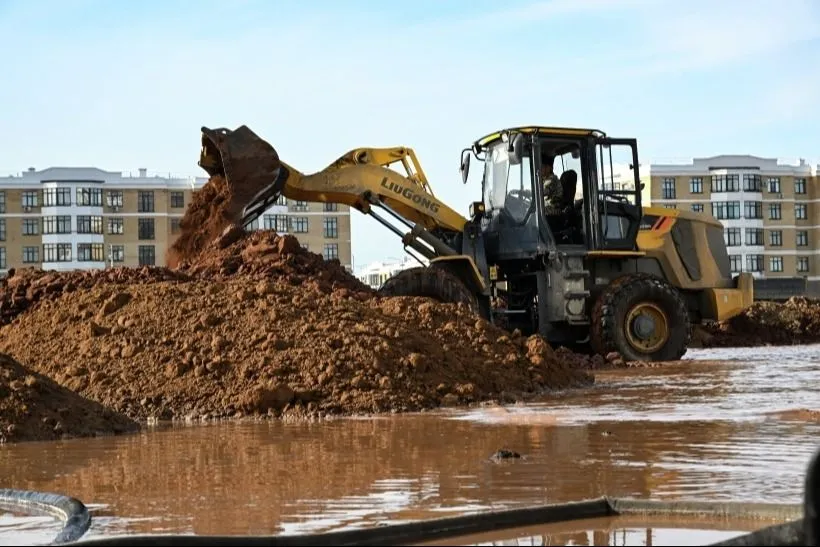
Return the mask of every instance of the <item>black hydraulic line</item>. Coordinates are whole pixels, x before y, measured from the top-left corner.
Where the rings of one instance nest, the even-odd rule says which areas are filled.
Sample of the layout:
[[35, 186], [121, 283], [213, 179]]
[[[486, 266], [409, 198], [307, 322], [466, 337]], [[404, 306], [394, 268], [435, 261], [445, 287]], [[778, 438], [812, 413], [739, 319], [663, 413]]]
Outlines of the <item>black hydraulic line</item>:
[[74, 542], [81, 538], [90, 527], [91, 517], [85, 505], [77, 499], [57, 494], [11, 489], [0, 489], [0, 508], [10, 511], [30, 515], [43, 515], [55, 517], [63, 523], [63, 527], [60, 532], [52, 542], [52, 544], [62, 544]]

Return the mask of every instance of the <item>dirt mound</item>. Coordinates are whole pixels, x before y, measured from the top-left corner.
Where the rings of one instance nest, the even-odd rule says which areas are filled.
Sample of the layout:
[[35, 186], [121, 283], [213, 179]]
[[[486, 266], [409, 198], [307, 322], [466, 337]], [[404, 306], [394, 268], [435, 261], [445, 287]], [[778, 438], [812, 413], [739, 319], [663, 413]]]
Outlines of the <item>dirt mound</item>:
[[101, 284], [133, 286], [160, 281], [179, 281], [188, 279], [186, 274], [169, 270], [165, 268], [152, 267], [132, 268], [122, 267], [102, 270], [63, 272], [51, 272], [30, 268], [9, 271], [8, 277], [0, 280], [0, 326], [10, 323], [15, 317], [36, 305], [41, 300], [58, 298], [64, 294], [80, 290], [86, 290]]
[[63, 272], [47, 272], [30, 268], [10, 272], [8, 278], [0, 280], [0, 325], [6, 324], [44, 299], [56, 299], [64, 294], [80, 290], [87, 290], [100, 285], [134, 286], [165, 281], [184, 282], [192, 279], [223, 280], [239, 274], [248, 283], [273, 277], [282, 279], [295, 286], [303, 284], [326, 293], [342, 288], [352, 291], [357, 298], [366, 298], [375, 292], [345, 270], [338, 260], [325, 261], [322, 256], [305, 250], [294, 236], [280, 236], [271, 231], [246, 232], [234, 228], [226, 232], [205, 247], [197, 260], [182, 263], [174, 270], [165, 267], [115, 268], [102, 270]]
[[[105, 285], [64, 293], [56, 300], [46, 300], [0, 330], [0, 351], [5, 351], [73, 391], [136, 418], [230, 417], [239, 414], [338, 414], [413, 410], [492, 399], [514, 399], [531, 393], [590, 384], [594, 379], [569, 358], [570, 352], [554, 352], [542, 339], [509, 335], [459, 306], [440, 304], [424, 298], [360, 298], [345, 287], [326, 293], [318, 282], [294, 286], [287, 277], [248, 282], [253, 278], [234, 276], [221, 283], [194, 278], [186, 282], [158, 282], [131, 289]], [[66, 363], [66, 356], [78, 357], [79, 364]]]
[[247, 232], [233, 225], [204, 248], [202, 253], [194, 260], [180, 263], [176, 270], [198, 279], [209, 280], [224, 280], [231, 276], [238, 275], [248, 279], [258, 280], [274, 278], [285, 281], [294, 286], [306, 284], [327, 293], [335, 289], [343, 288], [360, 293], [362, 297], [373, 295], [374, 291], [362, 283], [345, 269], [338, 260], [327, 261], [319, 254], [306, 251], [293, 235], [279, 235], [272, 231], [261, 231]]
[[697, 342], [703, 347], [747, 347], [771, 345], [788, 345], [820, 342], [820, 301], [804, 297], [793, 297], [784, 303], [764, 302], [756, 302], [743, 313], [727, 321], [703, 326], [695, 336]]
[[29, 370], [6, 355], [0, 353], [0, 443], [40, 440], [53, 440], [70, 437], [83, 437], [114, 434], [136, 431], [139, 427], [137, 423], [123, 416], [106, 409], [99, 404], [88, 400], [58, 385], [50, 379]]
[[205, 250], [211, 242], [227, 229], [240, 221], [243, 208], [247, 205], [251, 198], [264, 188], [264, 179], [248, 179], [257, 181], [256, 185], [244, 182], [240, 183], [232, 180], [230, 185], [222, 176], [213, 176], [202, 188], [194, 192], [192, 200], [180, 222], [180, 234], [170, 248], [166, 258], [167, 265], [172, 268], [183, 262], [192, 260]]

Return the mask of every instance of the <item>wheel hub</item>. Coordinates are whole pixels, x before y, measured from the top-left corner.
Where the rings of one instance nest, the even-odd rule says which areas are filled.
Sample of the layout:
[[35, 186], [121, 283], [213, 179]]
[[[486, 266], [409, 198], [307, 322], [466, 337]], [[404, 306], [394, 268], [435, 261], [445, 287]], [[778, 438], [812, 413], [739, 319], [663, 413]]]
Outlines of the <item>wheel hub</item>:
[[669, 337], [668, 321], [666, 315], [661, 308], [652, 303], [641, 303], [632, 308], [626, 318], [625, 332], [629, 343], [637, 350], [646, 353], [652, 353], [660, 349], [667, 341]]

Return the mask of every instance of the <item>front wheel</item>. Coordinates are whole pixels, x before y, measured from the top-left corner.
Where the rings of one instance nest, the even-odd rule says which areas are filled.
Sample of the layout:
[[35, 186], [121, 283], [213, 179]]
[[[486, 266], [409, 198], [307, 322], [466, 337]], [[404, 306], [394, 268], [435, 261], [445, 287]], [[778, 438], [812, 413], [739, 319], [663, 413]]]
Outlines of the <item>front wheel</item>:
[[687, 306], [679, 292], [663, 280], [646, 274], [632, 274], [615, 280], [599, 297], [593, 309], [591, 343], [596, 352], [603, 354], [614, 351], [619, 352], [627, 361], [668, 361], [680, 359], [685, 353], [691, 338], [691, 328]]
[[478, 299], [456, 275], [443, 268], [435, 266], [428, 267], [416, 267], [399, 271], [386, 281], [378, 291], [381, 296], [409, 296], [430, 297], [444, 303], [462, 303], [468, 306], [474, 313], [479, 314], [480, 309]]

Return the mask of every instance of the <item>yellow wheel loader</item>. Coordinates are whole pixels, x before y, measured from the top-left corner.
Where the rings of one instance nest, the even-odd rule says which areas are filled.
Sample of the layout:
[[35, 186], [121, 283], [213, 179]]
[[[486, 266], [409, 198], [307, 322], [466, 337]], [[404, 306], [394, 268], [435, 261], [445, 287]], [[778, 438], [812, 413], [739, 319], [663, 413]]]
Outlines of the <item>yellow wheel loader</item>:
[[753, 282], [749, 273], [732, 277], [721, 223], [708, 215], [663, 208], [642, 207], [637, 140], [609, 138], [599, 130], [544, 127], [520, 127], [501, 130], [479, 139], [461, 152], [461, 178], [466, 184], [472, 157], [483, 164], [482, 197], [470, 205], [467, 219], [435, 196], [412, 148], [354, 148], [320, 172], [305, 175], [280, 160], [275, 150], [244, 125], [235, 130], [202, 128], [202, 150], [199, 165], [209, 173], [260, 190], [245, 206], [241, 221], [246, 227], [282, 196], [293, 200], [343, 203], [373, 217], [401, 238], [407, 252], [418, 259], [421, 266], [399, 272], [380, 287], [382, 295], [428, 296], [446, 302], [465, 304], [489, 321], [526, 334], [538, 333], [551, 343], [605, 354], [616, 350], [627, 360], [658, 361], [679, 359], [687, 350], [693, 325], [704, 320], [724, 320], [738, 314], [753, 303]]

